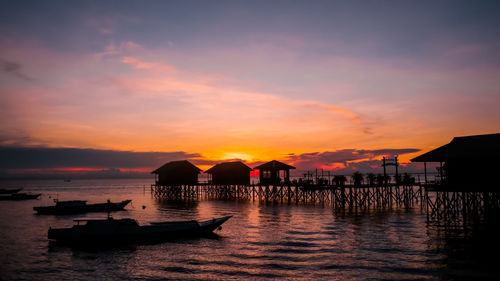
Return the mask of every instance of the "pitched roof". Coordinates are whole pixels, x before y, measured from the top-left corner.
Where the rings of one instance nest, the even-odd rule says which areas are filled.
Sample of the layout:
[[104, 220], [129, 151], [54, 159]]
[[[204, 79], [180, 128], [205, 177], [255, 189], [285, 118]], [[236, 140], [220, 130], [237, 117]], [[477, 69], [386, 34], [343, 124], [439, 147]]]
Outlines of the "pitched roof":
[[412, 159], [410, 160], [413, 162], [442, 162], [452, 159], [498, 159], [500, 156], [500, 133], [495, 134], [477, 135], [470, 136], [456, 137], [449, 143]]
[[265, 163], [256, 167], [254, 167], [254, 170], [283, 170], [296, 169], [296, 168], [290, 165], [274, 160], [273, 159], [272, 161]]
[[203, 171], [188, 161], [187, 160], [183, 160], [181, 161], [172, 161], [165, 164], [150, 173], [157, 173], [161, 170], [181, 169], [190, 169], [194, 170], [199, 173], [199, 172]]
[[447, 144], [442, 146], [423, 154], [412, 159], [411, 158], [411, 162], [441, 162], [445, 160], [449, 152], [449, 148], [450, 144]]
[[235, 161], [237, 162], [226, 162], [218, 164], [210, 168], [209, 170], [205, 171], [205, 173], [210, 173], [224, 171], [233, 170], [244, 169], [250, 171], [252, 171], [252, 168], [249, 167], [240, 161]]

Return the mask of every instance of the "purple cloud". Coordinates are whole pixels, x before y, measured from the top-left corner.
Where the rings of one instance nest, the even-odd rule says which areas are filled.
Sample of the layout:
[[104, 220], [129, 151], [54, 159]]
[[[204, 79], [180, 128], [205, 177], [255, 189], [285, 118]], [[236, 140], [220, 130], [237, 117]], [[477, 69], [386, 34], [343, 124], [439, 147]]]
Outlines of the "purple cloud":
[[403, 149], [388, 149], [368, 150], [346, 149], [334, 151], [333, 152], [329, 151], [323, 152], [305, 153], [297, 155], [291, 154], [287, 157], [290, 161], [302, 163], [305, 162], [312, 162], [317, 163], [321, 165], [328, 165], [334, 163], [342, 163], [346, 164], [347, 162], [352, 161], [366, 159], [371, 159], [380, 156], [395, 157], [393, 156], [410, 153], [414, 153], [420, 151], [420, 149], [410, 148], [405, 148]]
[[159, 166], [166, 162], [170, 161], [197, 158], [202, 155], [194, 153], [187, 153], [182, 151], [172, 152], [140, 152], [92, 149], [68, 148], [23, 147], [0, 147], [0, 169], [39, 169], [83, 167], [88, 168], [101, 168], [105, 169], [112, 168], [123, 168], [127, 169], [151, 167]]

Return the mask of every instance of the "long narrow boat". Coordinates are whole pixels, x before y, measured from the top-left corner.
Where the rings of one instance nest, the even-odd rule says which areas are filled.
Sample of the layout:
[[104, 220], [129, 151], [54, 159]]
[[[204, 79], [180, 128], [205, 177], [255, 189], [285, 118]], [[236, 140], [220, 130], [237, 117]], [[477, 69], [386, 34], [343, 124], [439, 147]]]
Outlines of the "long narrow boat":
[[77, 245], [88, 244], [117, 243], [145, 241], [143, 242], [158, 241], [176, 238], [186, 238], [196, 236], [201, 236], [212, 233], [216, 229], [221, 229], [221, 225], [233, 216], [227, 216], [200, 222], [195, 220], [187, 221], [158, 222], [140, 226], [135, 220], [127, 218], [123, 219], [115, 219], [111, 218], [96, 220], [87, 219], [75, 220], [77, 224], [70, 228], [49, 228], [48, 233], [48, 239], [61, 243]]
[[42, 194], [36, 194], [18, 193], [13, 193], [15, 194], [4, 195], [0, 195], [0, 200], [3, 201], [16, 201], [27, 200], [36, 199]]
[[107, 212], [123, 210], [125, 206], [131, 202], [131, 200], [125, 200], [121, 202], [115, 203], [108, 201], [107, 203], [89, 204], [82, 200], [74, 200], [72, 201], [56, 201], [56, 205], [52, 206], [40, 206], [32, 208], [39, 214], [59, 215], [72, 214], [84, 213], [91, 212]]
[[11, 194], [19, 192], [22, 188], [18, 188], [20, 189], [0, 189], [0, 194]]

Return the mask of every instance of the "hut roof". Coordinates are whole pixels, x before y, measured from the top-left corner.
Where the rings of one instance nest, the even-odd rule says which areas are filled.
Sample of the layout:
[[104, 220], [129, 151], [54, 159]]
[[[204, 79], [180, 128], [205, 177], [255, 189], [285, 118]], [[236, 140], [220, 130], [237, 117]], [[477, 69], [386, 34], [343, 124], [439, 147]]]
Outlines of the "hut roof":
[[456, 137], [449, 143], [412, 159], [410, 160], [413, 162], [442, 162], [452, 159], [498, 159], [500, 156], [500, 133], [495, 134], [479, 135]]
[[450, 144], [447, 144], [430, 151], [412, 159], [410, 160], [413, 162], [438, 162], [445, 161], [449, 152], [449, 148]]
[[166, 170], [181, 169], [192, 170], [198, 172], [198, 173], [203, 171], [188, 161], [187, 160], [183, 160], [181, 161], [172, 161], [165, 164], [150, 173], [157, 173], [161, 170]]
[[290, 165], [274, 160], [273, 159], [272, 161], [265, 163], [256, 167], [254, 167], [254, 170], [283, 170], [296, 169], [296, 168]]
[[235, 161], [237, 162], [227, 162], [218, 164], [210, 168], [209, 170], [205, 171], [205, 173], [209, 173], [226, 171], [238, 169], [244, 169], [250, 171], [252, 171], [252, 168], [249, 167], [243, 163], [239, 161]]

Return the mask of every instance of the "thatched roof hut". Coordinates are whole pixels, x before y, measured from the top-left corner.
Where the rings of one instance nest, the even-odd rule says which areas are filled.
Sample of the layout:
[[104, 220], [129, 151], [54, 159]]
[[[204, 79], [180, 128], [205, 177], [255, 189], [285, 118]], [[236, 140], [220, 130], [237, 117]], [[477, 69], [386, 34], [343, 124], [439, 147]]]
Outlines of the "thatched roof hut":
[[198, 183], [198, 175], [202, 170], [197, 167], [188, 161], [184, 160], [182, 161], [176, 161], [168, 162], [151, 173], [157, 175], [156, 182], [157, 185], [194, 185]]
[[250, 173], [252, 169], [240, 161], [234, 162], [227, 162], [218, 164], [204, 172], [210, 174], [211, 178], [208, 183], [219, 185], [246, 185], [250, 184]]
[[421, 155], [412, 159], [411, 162], [437, 162], [441, 163], [441, 167], [442, 189], [453, 189], [477, 191], [490, 190], [499, 190], [500, 187], [496, 176], [500, 170], [500, 133], [496, 134], [478, 135], [458, 137], [453, 138], [451, 142]]
[[[289, 165], [275, 160], [271, 161], [253, 168], [255, 170], [259, 170], [259, 176], [261, 184], [268, 184], [273, 185], [283, 183], [290, 183], [289, 177], [290, 178], [289, 169], [295, 169], [295, 167]], [[281, 177], [280, 174], [281, 170], [283, 172]]]

